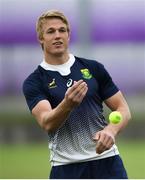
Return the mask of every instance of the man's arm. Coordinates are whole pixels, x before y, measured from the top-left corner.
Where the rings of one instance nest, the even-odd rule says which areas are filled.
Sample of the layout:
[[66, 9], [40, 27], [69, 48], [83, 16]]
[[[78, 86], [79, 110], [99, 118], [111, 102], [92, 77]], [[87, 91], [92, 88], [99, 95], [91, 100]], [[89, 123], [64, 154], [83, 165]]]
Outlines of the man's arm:
[[131, 116], [129, 108], [127, 103], [121, 92], [120, 91], [114, 95], [106, 100], [104, 101], [107, 106], [113, 111], [119, 111], [122, 115], [123, 119], [120, 123], [116, 124], [111, 124], [113, 123], [108, 124], [102, 131], [97, 132], [94, 138], [97, 142], [96, 152], [100, 154], [106, 150], [110, 149], [115, 142], [115, 136], [122, 130], [126, 127], [128, 123], [131, 118]]
[[34, 115], [38, 122], [41, 127], [48, 132], [52, 132], [56, 130], [60, 127], [61, 127], [70, 113], [73, 109], [75, 107], [81, 103], [86, 94], [88, 89], [87, 84], [82, 80], [77, 81], [79, 82], [74, 82], [73, 86], [69, 88], [68, 89], [65, 94], [65, 96], [63, 100], [61, 102], [56, 108], [52, 109], [51, 105], [50, 105], [49, 101], [45, 100], [40, 101], [32, 110], [32, 114]]

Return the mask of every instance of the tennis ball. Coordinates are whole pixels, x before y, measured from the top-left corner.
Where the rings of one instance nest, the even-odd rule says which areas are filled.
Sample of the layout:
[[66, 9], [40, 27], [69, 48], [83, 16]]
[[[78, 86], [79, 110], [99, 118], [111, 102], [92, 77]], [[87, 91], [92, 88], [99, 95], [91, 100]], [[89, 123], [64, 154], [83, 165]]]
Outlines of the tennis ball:
[[116, 124], [120, 122], [122, 120], [122, 116], [120, 112], [116, 111], [114, 111], [110, 113], [109, 118], [110, 123]]

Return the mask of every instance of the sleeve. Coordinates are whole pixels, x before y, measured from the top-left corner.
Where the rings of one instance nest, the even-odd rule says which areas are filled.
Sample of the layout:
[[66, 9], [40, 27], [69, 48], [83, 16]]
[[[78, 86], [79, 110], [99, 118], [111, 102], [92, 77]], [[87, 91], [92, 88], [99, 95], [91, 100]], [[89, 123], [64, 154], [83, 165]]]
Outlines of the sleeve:
[[28, 106], [30, 111], [32, 111], [32, 110], [38, 102], [42, 100], [47, 99], [47, 96], [46, 98], [44, 91], [43, 93], [42, 85], [39, 83], [40, 82], [32, 79], [26, 79], [23, 84], [23, 92]]
[[98, 69], [96, 73], [97, 73], [97, 78], [99, 85], [99, 93], [101, 97], [101, 98], [103, 101], [108, 98], [112, 96], [118, 92], [119, 90], [119, 89], [115, 83], [113, 82], [112, 78], [105, 68], [100, 62], [98, 68]]

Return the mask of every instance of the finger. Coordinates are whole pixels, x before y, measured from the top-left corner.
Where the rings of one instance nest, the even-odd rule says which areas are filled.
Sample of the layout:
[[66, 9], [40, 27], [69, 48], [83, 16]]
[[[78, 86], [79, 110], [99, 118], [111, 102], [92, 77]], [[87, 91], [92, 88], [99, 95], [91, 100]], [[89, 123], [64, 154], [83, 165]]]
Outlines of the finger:
[[71, 91], [74, 91], [80, 84], [84, 82], [83, 80], [78, 80], [80, 81], [74, 81], [73, 85], [70, 87]]
[[101, 144], [104, 142], [105, 138], [105, 134], [101, 131], [100, 130], [100, 134], [98, 142], [101, 142]]
[[97, 132], [93, 137], [94, 142], [95, 141], [98, 141], [99, 139], [99, 135], [100, 137], [99, 132]]
[[101, 131], [98, 132], [93, 136], [93, 140], [97, 143], [96, 148], [96, 153], [101, 154], [102, 153], [104, 148], [103, 145], [102, 140], [99, 139], [104, 139], [100, 136], [102, 136], [101, 132], [102, 133]]
[[111, 139], [108, 135], [104, 135], [104, 143], [103, 141], [104, 145], [108, 146], [106, 145], [109, 144], [110, 144], [111, 140]]
[[86, 87], [84, 87], [81, 89], [80, 90], [76, 95], [75, 94], [74, 100], [76, 100], [80, 102], [82, 101], [86, 94], [88, 90], [88, 87], [84, 86]]
[[[77, 81], [75, 85], [74, 83], [73, 87], [70, 87], [67, 91], [65, 95], [65, 98], [68, 103], [71, 107], [74, 107], [80, 104], [86, 94], [88, 88], [86, 82], [85, 82], [81, 80], [80, 80], [79, 84]], [[76, 85], [77, 83], [77, 87]]]
[[98, 147], [97, 151], [101, 153], [105, 151], [106, 150], [110, 149], [112, 141], [111, 140], [111, 139], [106, 136], [105, 135], [103, 142], [101, 142], [99, 147]]
[[104, 153], [105, 148], [102, 142], [97, 142], [96, 151], [96, 153], [101, 154], [103, 151]]
[[71, 90], [70, 97], [74, 97], [75, 99], [75, 97], [79, 98], [80, 94], [81, 95], [85, 93], [83, 92], [87, 90], [87, 84], [85, 82], [81, 82], [83, 83], [79, 84], [78, 88], [77, 86], [72, 92]]
[[97, 143], [96, 150], [96, 152], [100, 154], [101, 153], [104, 151], [105, 151], [106, 146], [105, 143], [105, 138], [106, 138], [105, 134], [101, 132], [100, 135], [99, 139]]
[[110, 137], [106, 143], [107, 150], [108, 149], [110, 149], [114, 144], [115, 143], [115, 139], [111, 137]]
[[87, 87], [87, 83], [83, 81], [82, 83], [78, 84], [78, 86], [73, 90], [77, 92], [78, 92], [82, 89], [86, 87]]
[[73, 87], [68, 88], [68, 89], [66, 93], [67, 97], [68, 96], [72, 94], [72, 96], [76, 94], [79, 88], [81, 88], [81, 85], [82, 87], [85, 83], [86, 84], [83, 80], [79, 80], [79, 81], [74, 83], [72, 86]]
[[101, 153], [105, 151], [106, 150], [110, 149], [113, 145], [115, 142], [114, 136], [113, 138], [111, 135], [104, 133], [102, 133], [102, 137], [103, 137], [101, 141], [100, 139], [100, 143], [99, 141], [100, 144], [97, 146], [96, 151], [96, 152]]
[[106, 132], [108, 133], [103, 133], [105, 134], [104, 143], [106, 146], [106, 148], [110, 148], [111, 145], [112, 147], [112, 143], [113, 145], [115, 141], [114, 136], [113, 137], [110, 133]]

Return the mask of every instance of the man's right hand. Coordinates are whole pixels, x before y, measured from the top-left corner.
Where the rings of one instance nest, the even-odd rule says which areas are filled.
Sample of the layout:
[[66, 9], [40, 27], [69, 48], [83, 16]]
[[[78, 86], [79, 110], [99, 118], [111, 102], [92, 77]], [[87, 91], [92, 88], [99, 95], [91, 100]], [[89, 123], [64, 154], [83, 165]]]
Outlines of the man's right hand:
[[80, 81], [75, 82], [77, 81], [74, 81], [74, 84], [66, 91], [64, 100], [65, 100], [69, 108], [73, 108], [80, 104], [85, 96], [88, 90], [88, 88], [87, 83], [82, 80], [78, 80]]

